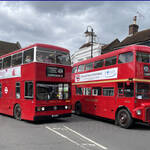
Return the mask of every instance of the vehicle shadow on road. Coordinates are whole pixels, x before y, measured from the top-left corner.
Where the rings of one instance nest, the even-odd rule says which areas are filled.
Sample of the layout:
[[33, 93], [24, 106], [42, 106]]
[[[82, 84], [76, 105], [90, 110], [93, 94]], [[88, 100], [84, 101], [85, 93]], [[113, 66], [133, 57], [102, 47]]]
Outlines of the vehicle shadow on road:
[[24, 123], [35, 125], [39, 125], [51, 123], [50, 124], [56, 123], [54, 124], [59, 123], [65, 123], [69, 121], [70, 123], [70, 119], [69, 118], [71, 117], [61, 118], [49, 118], [51, 117], [42, 118], [39, 120], [34, 121], [22, 120], [17, 120], [13, 117], [5, 114], [1, 114], [0, 112], [0, 116], [1, 120], [4, 120], [2, 121], [6, 120], [10, 120], [10, 119], [14, 122], [19, 121], [17, 122]]
[[38, 125], [51, 124], [56, 124], [67, 123], [69, 121], [69, 117], [68, 119], [64, 118], [44, 118], [39, 120], [33, 121], [24, 121], [26, 122], [34, 125]]
[[115, 125], [115, 121], [110, 119], [105, 118], [97, 116], [95, 116], [87, 114], [83, 114], [79, 117], [84, 117], [95, 121], [99, 121], [104, 123], [108, 123], [114, 125]]
[[146, 124], [147, 123], [142, 123], [138, 122], [137, 124], [136, 122], [132, 128], [134, 130], [150, 130], [150, 125]]
[[[84, 117], [92, 120], [101, 122], [114, 125], [115, 126], [116, 126], [115, 123], [115, 121], [110, 119], [105, 118], [97, 116], [95, 116], [87, 114], [83, 114], [79, 117]], [[135, 123], [131, 129], [132, 130], [150, 130], [150, 125], [145, 123], [138, 122], [136, 123]], [[118, 128], [120, 128], [119, 125]]]

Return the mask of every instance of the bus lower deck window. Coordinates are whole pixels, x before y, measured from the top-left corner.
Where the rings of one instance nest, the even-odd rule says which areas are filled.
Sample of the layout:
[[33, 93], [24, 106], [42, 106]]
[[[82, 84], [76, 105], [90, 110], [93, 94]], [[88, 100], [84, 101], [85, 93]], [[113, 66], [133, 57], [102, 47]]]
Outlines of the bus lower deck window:
[[106, 88], [103, 88], [103, 96], [114, 96], [114, 88], [110, 87]]
[[93, 87], [92, 91], [92, 95], [95, 96], [101, 95], [101, 87]]
[[76, 87], [76, 95], [82, 95], [82, 88], [80, 87]]
[[16, 85], [16, 98], [19, 99], [20, 99], [20, 82], [17, 82]]
[[91, 88], [83, 88], [83, 94], [86, 95], [90, 96], [91, 94]]

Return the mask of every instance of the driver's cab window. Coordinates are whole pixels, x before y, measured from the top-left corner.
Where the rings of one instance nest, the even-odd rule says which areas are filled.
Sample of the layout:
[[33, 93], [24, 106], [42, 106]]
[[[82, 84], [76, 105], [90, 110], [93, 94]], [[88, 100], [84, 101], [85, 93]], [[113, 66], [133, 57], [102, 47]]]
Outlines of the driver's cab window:
[[25, 96], [23, 96], [27, 99], [32, 99], [33, 97], [33, 82], [31, 81], [26, 81], [25, 84]]

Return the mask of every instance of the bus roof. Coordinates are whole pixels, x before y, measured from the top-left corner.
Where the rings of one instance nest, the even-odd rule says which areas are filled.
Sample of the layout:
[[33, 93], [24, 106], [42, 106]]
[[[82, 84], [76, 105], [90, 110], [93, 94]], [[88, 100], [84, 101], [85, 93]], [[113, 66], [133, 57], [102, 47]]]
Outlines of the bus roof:
[[149, 46], [139, 45], [129, 45], [131, 46], [127, 46], [117, 50], [107, 53], [94, 57], [80, 62], [75, 63], [73, 66], [74, 67], [82, 64], [86, 64], [92, 62], [103, 59], [117, 55], [121, 53], [127, 52], [130, 51], [139, 50], [147, 52], [150, 52], [150, 47]]
[[68, 50], [64, 48], [52, 45], [46, 44], [36, 43], [34, 44], [29, 46], [15, 51], [8, 53], [4, 55], [0, 56], [0, 58], [6, 57], [13, 54], [23, 51], [27, 50], [31, 48], [36, 47], [48, 48], [61, 51], [69, 53], [69, 50]]

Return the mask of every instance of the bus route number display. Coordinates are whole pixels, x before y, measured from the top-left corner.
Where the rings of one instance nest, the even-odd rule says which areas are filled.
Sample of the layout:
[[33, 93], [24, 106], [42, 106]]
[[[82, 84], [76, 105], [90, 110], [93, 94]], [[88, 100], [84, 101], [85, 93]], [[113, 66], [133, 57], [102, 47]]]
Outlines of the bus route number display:
[[64, 68], [56, 67], [47, 67], [46, 72], [47, 76], [50, 77], [64, 77]]

